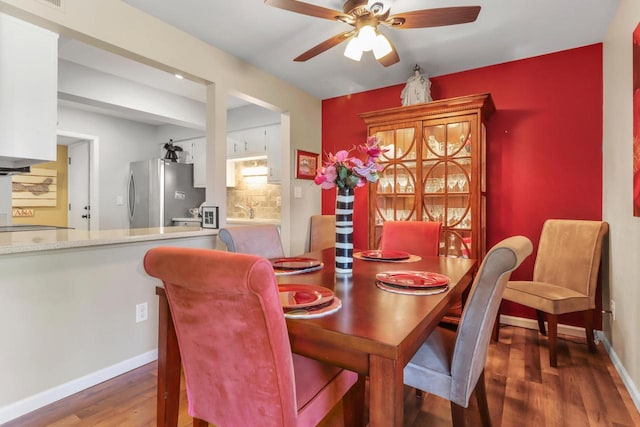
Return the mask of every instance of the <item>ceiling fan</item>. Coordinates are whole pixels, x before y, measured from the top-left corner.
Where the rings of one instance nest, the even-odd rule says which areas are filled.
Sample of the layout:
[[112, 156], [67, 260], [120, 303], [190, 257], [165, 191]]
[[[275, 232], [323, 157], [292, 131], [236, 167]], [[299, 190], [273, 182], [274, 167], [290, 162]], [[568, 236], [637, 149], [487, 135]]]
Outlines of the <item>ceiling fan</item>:
[[387, 67], [398, 62], [399, 58], [397, 51], [389, 39], [377, 29], [379, 24], [392, 28], [402, 29], [423, 28], [452, 25], [471, 22], [475, 21], [480, 11], [480, 6], [449, 7], [428, 9], [401, 13], [397, 15], [390, 15], [390, 0], [349, 0], [345, 1], [342, 12], [335, 10], [295, 0], [265, 0], [265, 4], [282, 9], [310, 16], [343, 22], [352, 25], [354, 29], [340, 33], [324, 41], [298, 56], [293, 60], [300, 62], [306, 61], [331, 48], [349, 39], [344, 55], [359, 62], [364, 51], [373, 51], [375, 57], [383, 66]]

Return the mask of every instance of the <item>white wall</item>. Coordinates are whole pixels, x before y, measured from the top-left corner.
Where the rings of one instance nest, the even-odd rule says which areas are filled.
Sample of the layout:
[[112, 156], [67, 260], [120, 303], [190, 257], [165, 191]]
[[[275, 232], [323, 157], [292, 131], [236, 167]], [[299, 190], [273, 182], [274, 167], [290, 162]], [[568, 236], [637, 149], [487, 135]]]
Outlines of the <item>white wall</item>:
[[250, 105], [232, 109], [227, 112], [227, 132], [279, 123], [281, 120], [280, 113], [266, 109], [256, 105]]
[[[99, 182], [99, 222], [101, 230], [129, 228], [126, 200], [129, 168], [129, 163], [133, 161], [158, 158], [160, 154], [158, 148], [157, 126], [145, 124], [64, 106], [60, 106], [58, 110], [58, 130], [72, 132], [95, 136], [99, 137], [99, 143], [97, 156], [98, 160]], [[117, 205], [118, 196], [124, 201], [124, 205]]]
[[[617, 14], [610, 26], [604, 45], [604, 81], [603, 218], [610, 223], [610, 243], [608, 276], [609, 288], [603, 291], [603, 295], [615, 300], [616, 320], [605, 322], [604, 329], [623, 371], [623, 376], [635, 400], [636, 406], [640, 407], [640, 396], [637, 391], [640, 384], [640, 334], [637, 329], [640, 323], [640, 218], [633, 217], [632, 198], [632, 158], [633, 153], [632, 116], [633, 107], [632, 98], [632, 32], [640, 21], [640, 3], [636, 0], [621, 0]], [[608, 307], [609, 300], [605, 299], [603, 307]]]
[[156, 127], [156, 135], [155, 139], [158, 144], [163, 144], [169, 141], [169, 139], [177, 140], [197, 138], [206, 136], [204, 130], [195, 129], [172, 125], [162, 125]]
[[84, 103], [96, 106], [103, 106], [111, 109], [138, 114], [142, 111], [144, 116], [180, 126], [187, 126], [204, 130], [206, 126], [205, 119], [205, 104], [200, 102], [143, 85], [129, 80], [105, 73], [64, 60], [58, 60], [58, 97], [62, 99], [80, 100]]

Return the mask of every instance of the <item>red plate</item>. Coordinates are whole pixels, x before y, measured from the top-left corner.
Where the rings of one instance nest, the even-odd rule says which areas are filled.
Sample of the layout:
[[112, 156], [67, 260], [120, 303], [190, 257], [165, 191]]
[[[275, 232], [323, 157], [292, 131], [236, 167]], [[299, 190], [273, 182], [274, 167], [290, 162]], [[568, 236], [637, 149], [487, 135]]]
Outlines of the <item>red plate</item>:
[[316, 267], [321, 265], [321, 261], [312, 258], [294, 257], [290, 257], [288, 258], [278, 258], [270, 259], [272, 266], [277, 269], [288, 270], [294, 270], [311, 268]]
[[381, 250], [369, 250], [359, 253], [363, 258], [381, 260], [402, 260], [407, 259], [411, 256], [409, 253], [401, 251]]
[[284, 285], [279, 285], [280, 302], [285, 310], [313, 307], [313, 306], [320, 305], [330, 302], [334, 297], [334, 293], [330, 289], [320, 286], [305, 284], [288, 284]]
[[438, 294], [444, 292], [448, 290], [448, 285], [443, 286], [439, 287], [425, 288], [416, 288], [402, 287], [391, 285], [389, 285], [379, 281], [376, 282], [377, 287], [383, 290], [390, 292], [399, 294], [412, 295], [431, 295]]
[[389, 271], [376, 274], [376, 279], [381, 282], [388, 285], [420, 289], [425, 288], [442, 287], [447, 285], [450, 279], [446, 276], [441, 274], [424, 271]]

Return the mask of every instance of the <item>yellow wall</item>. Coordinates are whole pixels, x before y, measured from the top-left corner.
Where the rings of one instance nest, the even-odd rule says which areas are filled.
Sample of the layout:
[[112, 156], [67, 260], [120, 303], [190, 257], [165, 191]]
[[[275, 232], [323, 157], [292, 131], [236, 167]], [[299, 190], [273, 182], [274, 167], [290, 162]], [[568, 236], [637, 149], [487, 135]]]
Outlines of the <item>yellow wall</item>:
[[57, 202], [55, 207], [37, 207], [29, 208], [34, 210], [34, 215], [30, 217], [12, 217], [12, 224], [25, 224], [46, 225], [67, 227], [68, 223], [68, 183], [67, 146], [57, 145], [57, 160], [54, 162], [48, 162], [36, 165], [34, 167], [46, 169], [53, 169], [57, 171]]

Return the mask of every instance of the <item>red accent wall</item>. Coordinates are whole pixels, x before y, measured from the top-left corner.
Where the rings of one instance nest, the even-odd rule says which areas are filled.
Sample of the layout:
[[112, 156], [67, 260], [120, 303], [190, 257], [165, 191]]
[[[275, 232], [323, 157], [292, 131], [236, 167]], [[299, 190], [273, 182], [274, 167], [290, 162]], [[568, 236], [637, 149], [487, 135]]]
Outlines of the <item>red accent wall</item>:
[[[530, 281], [542, 223], [548, 218], [601, 219], [602, 207], [602, 164], [603, 104], [602, 43], [565, 51], [432, 78], [432, 98], [439, 99], [488, 92], [492, 95], [497, 110], [487, 124], [487, 244], [488, 248], [508, 236], [520, 234], [529, 237], [534, 243], [534, 252], [511, 277]], [[399, 106], [403, 84], [325, 100], [322, 107], [322, 153], [350, 148], [365, 141], [367, 128], [358, 113]], [[367, 189], [357, 189], [354, 210], [354, 246], [364, 249], [367, 245]], [[336, 191], [322, 191], [322, 211], [326, 214], [334, 213]], [[534, 311], [506, 302], [502, 306], [505, 314], [532, 317]], [[560, 319], [562, 323], [581, 324], [581, 316], [567, 316]]]

